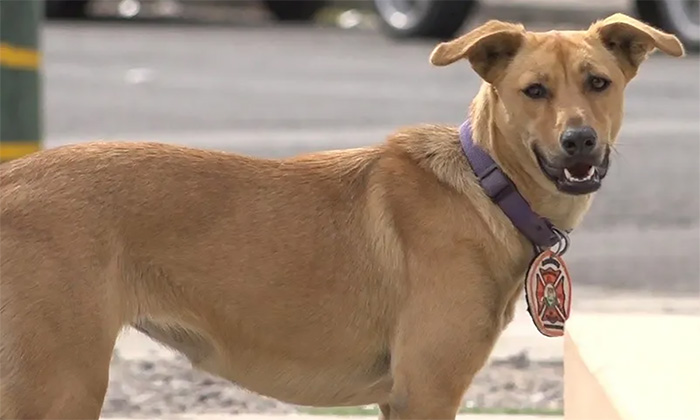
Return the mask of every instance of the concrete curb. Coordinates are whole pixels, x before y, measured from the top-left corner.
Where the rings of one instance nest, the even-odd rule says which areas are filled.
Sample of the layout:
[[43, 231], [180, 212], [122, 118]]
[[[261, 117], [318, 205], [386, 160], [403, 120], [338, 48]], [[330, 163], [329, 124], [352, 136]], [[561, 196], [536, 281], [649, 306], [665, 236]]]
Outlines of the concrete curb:
[[564, 397], [566, 417], [572, 420], [605, 419], [612, 420], [635, 419], [700, 419], [700, 404], [697, 398], [697, 391], [700, 387], [700, 360], [697, 356], [700, 352], [700, 340], [689, 331], [700, 331], [700, 315], [621, 314], [612, 315], [586, 314], [570, 317], [565, 335]]

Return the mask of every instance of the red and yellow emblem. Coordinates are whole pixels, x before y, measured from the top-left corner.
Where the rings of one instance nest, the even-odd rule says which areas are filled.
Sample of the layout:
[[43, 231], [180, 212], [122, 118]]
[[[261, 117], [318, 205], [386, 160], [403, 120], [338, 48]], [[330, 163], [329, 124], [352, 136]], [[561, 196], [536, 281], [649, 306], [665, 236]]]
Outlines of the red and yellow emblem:
[[568, 271], [562, 258], [550, 250], [545, 250], [534, 259], [529, 268], [526, 278], [525, 289], [529, 312], [537, 329], [544, 335], [550, 337], [562, 336], [564, 332], [564, 325], [569, 316], [571, 307], [571, 283]]

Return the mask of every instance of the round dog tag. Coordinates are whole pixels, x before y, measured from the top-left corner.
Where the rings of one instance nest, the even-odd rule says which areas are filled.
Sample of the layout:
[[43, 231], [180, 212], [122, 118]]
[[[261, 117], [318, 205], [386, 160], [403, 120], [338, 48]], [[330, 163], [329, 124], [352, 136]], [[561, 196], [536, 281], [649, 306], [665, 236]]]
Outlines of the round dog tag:
[[525, 283], [525, 288], [528, 310], [535, 325], [539, 332], [548, 337], [558, 337], [564, 335], [564, 325], [569, 316], [571, 305], [572, 291], [571, 282], [567, 268], [561, 256], [551, 250], [547, 249], [535, 257], [528, 270]]

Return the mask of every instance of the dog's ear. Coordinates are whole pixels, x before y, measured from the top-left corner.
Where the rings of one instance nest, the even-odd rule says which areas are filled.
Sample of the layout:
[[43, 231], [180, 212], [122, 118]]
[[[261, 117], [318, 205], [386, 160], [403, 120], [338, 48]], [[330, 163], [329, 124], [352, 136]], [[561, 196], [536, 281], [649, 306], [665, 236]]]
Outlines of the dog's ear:
[[675, 57], [680, 57], [685, 54], [684, 47], [677, 37], [659, 30], [636, 19], [621, 13], [616, 13], [603, 20], [596, 22], [589, 27], [589, 32], [600, 38], [604, 46], [615, 55], [629, 80], [636, 75], [639, 65], [647, 58], [650, 53], [656, 49]]
[[430, 62], [436, 66], [445, 66], [451, 64], [460, 59], [467, 58], [475, 71], [485, 80], [490, 83], [497, 79], [524, 41], [525, 30], [523, 26], [500, 21], [492, 20], [458, 38], [448, 42], [441, 43], [435, 47], [430, 56]]

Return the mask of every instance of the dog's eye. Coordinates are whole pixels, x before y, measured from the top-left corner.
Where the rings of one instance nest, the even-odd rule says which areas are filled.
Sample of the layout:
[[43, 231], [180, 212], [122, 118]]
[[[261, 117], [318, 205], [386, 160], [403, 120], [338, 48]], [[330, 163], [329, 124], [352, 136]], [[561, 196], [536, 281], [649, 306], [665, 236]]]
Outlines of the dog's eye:
[[601, 92], [609, 86], [611, 82], [607, 79], [597, 76], [590, 76], [587, 82], [590, 89], [596, 92]]
[[535, 99], [539, 99], [544, 98], [548, 96], [548, 91], [545, 86], [539, 83], [534, 83], [536, 84], [529, 85], [527, 88], [523, 89], [523, 93], [530, 98]]

